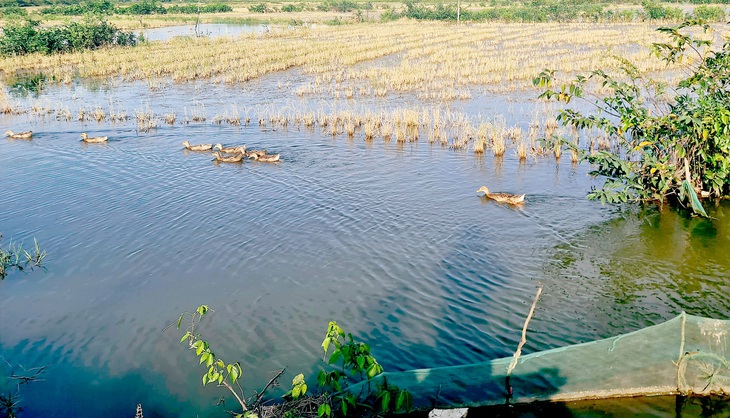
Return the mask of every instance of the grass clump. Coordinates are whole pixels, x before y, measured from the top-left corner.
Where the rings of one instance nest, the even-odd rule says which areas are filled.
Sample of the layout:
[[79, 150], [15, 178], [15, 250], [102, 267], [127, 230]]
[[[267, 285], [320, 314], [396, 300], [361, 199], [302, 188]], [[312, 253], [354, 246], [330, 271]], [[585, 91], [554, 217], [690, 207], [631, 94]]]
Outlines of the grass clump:
[[[7, 274], [13, 269], [22, 270], [27, 268], [40, 267], [42, 262], [46, 256], [46, 252], [40, 248], [38, 242], [34, 238], [34, 247], [30, 250], [23, 248], [21, 244], [15, 243], [11, 241], [7, 249], [0, 248], [0, 280], [4, 280]], [[3, 235], [0, 235], [1, 240]]]

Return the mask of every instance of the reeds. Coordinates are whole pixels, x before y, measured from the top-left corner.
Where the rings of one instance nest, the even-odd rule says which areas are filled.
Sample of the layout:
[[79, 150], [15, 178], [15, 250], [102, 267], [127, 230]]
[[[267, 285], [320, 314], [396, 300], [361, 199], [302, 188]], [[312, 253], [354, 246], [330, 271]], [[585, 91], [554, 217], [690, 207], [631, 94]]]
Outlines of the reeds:
[[137, 127], [138, 132], [149, 132], [149, 131], [157, 128], [158, 124], [157, 118], [152, 110], [147, 105], [146, 109], [139, 109], [135, 111], [135, 116]]
[[11, 104], [10, 99], [4, 89], [4, 85], [0, 84], [0, 114], [9, 114], [13, 112], [13, 107]]

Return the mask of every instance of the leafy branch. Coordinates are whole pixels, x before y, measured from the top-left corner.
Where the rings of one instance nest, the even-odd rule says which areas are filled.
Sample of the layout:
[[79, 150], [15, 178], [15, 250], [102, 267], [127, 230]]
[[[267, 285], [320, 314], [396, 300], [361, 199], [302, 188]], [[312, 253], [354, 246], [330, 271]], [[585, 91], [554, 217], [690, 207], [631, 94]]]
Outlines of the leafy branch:
[[[328, 329], [322, 344], [324, 355], [323, 360], [331, 365], [339, 363], [339, 368], [330, 371], [320, 370], [317, 378], [319, 386], [324, 390], [334, 390], [333, 398], [343, 415], [347, 415], [348, 411], [359, 407], [372, 408], [369, 404], [357, 402], [361, 394], [357, 395], [345, 390], [348, 385], [348, 376], [358, 376], [360, 381], [365, 380], [369, 381], [383, 372], [383, 368], [372, 355], [368, 344], [356, 341], [351, 333], [346, 333], [335, 321], [328, 323]], [[374, 403], [378, 405], [382, 414], [391, 411], [403, 411], [410, 412], [413, 404], [412, 395], [405, 389], [400, 389], [387, 383], [387, 379], [383, 378], [382, 383], [377, 383], [375, 393], [366, 393], [366, 399], [374, 395]], [[319, 417], [330, 416], [332, 411], [330, 405], [321, 405], [319, 411]], [[332, 351], [327, 359], [330, 347]]]
[[284, 371], [282, 370], [272, 379], [260, 393], [254, 395], [251, 399], [247, 399], [240, 383], [243, 371], [239, 362], [228, 363], [215, 355], [207, 341], [202, 339], [202, 335], [196, 332], [196, 326], [200, 321], [211, 309], [206, 305], [200, 305], [193, 313], [185, 312], [180, 315], [177, 322], [177, 329], [181, 328], [184, 319], [189, 316], [189, 321], [185, 333], [180, 340], [181, 344], [186, 341], [190, 350], [194, 350], [200, 365], [204, 364], [207, 370], [202, 376], [202, 382], [203, 386], [210, 384], [226, 388], [235, 398], [244, 412], [235, 416], [245, 418], [254, 418], [258, 416], [254, 411], [259, 407], [264, 393]]
[[[688, 206], [698, 215], [707, 216], [698, 197], [721, 196], [730, 194], [730, 44], [725, 42], [720, 50], [713, 50], [713, 39], [698, 38], [691, 33], [697, 29], [711, 35], [711, 27], [695, 19], [673, 27], [662, 27], [657, 30], [669, 37], [669, 42], [653, 44], [652, 52], [668, 64], [681, 65], [689, 76], [672, 87], [673, 95], [665, 104], [657, 98], [666, 96], [667, 85], [643, 76], [632, 63], [624, 59], [620, 60], [621, 80], [601, 70], [592, 71], [586, 76], [581, 75], [554, 90], [555, 72], [546, 68], [532, 82], [545, 90], [539, 97], [568, 104], [575, 99], [585, 100], [596, 108], [592, 115], [568, 108], [559, 111], [558, 121], [577, 130], [586, 129], [601, 130], [618, 145], [617, 150], [583, 156], [596, 168], [589, 174], [605, 177], [604, 185], [599, 190], [593, 189], [587, 198], [613, 203], [669, 200]], [[610, 92], [604, 98], [588, 92], [587, 82], [594, 82]]]

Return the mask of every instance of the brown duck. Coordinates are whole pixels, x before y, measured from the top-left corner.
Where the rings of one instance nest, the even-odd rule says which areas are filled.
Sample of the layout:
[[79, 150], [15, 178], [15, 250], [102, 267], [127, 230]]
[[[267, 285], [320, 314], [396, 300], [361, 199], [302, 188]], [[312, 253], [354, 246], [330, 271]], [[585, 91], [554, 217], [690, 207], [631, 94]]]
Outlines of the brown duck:
[[481, 186], [477, 191], [477, 193], [484, 192], [486, 197], [490, 199], [494, 200], [498, 202], [512, 204], [519, 204], [524, 202], [525, 194], [519, 195], [510, 194], [506, 193], [494, 193], [490, 192], [486, 186]]
[[220, 152], [217, 151], [212, 154], [215, 158], [213, 161], [219, 162], [230, 163], [237, 163], [242, 162], [244, 155], [245, 154], [241, 153], [231, 156], [226, 157], [222, 156]]
[[233, 154], [237, 154], [239, 153], [244, 154], [246, 151], [246, 145], [231, 147], [223, 147], [221, 143], [217, 144], [212, 148], [216, 149], [222, 153]]
[[253, 154], [249, 157], [257, 161], [264, 162], [276, 162], [280, 161], [280, 154], [271, 155], [267, 154], [265, 154], [251, 153]]
[[5, 136], [9, 136], [10, 138], [17, 139], [31, 139], [32, 137], [32, 131], [28, 131], [16, 133], [10, 130], [9, 130], [5, 132]]
[[87, 133], [82, 133], [81, 136], [84, 142], [89, 143], [102, 143], [107, 142], [108, 138], [108, 136], [93, 137], [88, 137]]
[[180, 144], [183, 146], [187, 149], [191, 151], [208, 151], [212, 149], [213, 148], [213, 144], [200, 144], [192, 145], [187, 141], [185, 141]]

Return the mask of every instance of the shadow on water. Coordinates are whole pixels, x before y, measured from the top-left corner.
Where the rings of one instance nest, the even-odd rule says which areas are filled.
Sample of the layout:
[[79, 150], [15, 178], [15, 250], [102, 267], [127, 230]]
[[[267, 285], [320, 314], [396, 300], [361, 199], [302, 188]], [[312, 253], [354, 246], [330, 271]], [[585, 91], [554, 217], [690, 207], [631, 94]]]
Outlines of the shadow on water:
[[710, 209], [715, 221], [698, 218], [689, 218], [669, 208], [626, 209], [613, 219], [589, 228], [580, 236], [569, 244], [556, 246], [552, 260], [546, 269], [549, 282], [553, 289], [587, 302], [587, 295], [596, 308], [585, 321], [608, 324], [613, 329], [636, 329], [662, 322], [684, 311], [694, 315], [724, 319], [730, 317], [730, 296], [723, 290], [730, 275], [730, 258], [726, 257], [730, 250], [730, 204], [724, 202]]
[[16, 96], [23, 97], [27, 97], [31, 96], [37, 99], [43, 93], [48, 81], [46, 77], [43, 73], [25, 73], [23, 74], [17, 74], [4, 82], [9, 86], [10, 93]]

